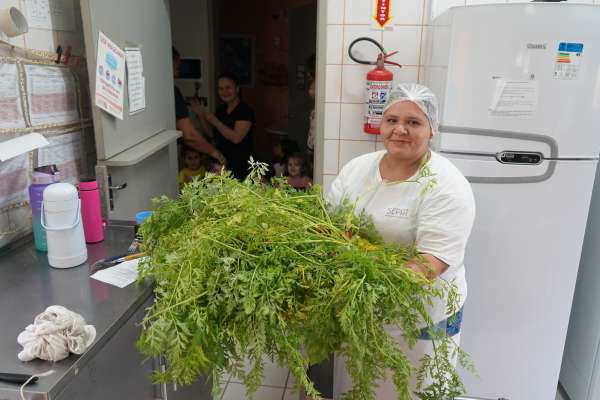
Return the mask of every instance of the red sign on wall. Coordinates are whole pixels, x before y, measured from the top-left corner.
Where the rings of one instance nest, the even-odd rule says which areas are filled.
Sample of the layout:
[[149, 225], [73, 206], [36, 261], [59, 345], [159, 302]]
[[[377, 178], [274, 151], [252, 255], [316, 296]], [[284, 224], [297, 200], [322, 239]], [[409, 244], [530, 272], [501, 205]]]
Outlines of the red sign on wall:
[[381, 29], [384, 29], [392, 19], [391, 14], [391, 0], [373, 0], [375, 4], [374, 3], [374, 7], [375, 13], [373, 17], [377, 27]]

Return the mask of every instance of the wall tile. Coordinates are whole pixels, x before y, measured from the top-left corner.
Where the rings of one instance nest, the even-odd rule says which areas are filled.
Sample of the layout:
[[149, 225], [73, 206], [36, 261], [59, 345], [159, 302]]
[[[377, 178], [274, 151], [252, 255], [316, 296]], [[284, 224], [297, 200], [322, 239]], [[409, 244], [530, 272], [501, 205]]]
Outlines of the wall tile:
[[[354, 40], [360, 37], [369, 37], [381, 43], [382, 41], [382, 32], [377, 30], [372, 30], [370, 25], [344, 25], [344, 36], [343, 59], [344, 64], [356, 64], [348, 57], [348, 47]], [[376, 46], [368, 42], [362, 42], [353, 47], [353, 54], [360, 59], [376, 61], [379, 51]]]
[[80, 56], [84, 56], [85, 49], [83, 33], [79, 33], [63, 31], [57, 31], [57, 39], [61, 46], [66, 49], [66, 47], [70, 45], [72, 47], [71, 52], [72, 55]]
[[414, 25], [418, 25], [422, 24], [423, 13], [425, 0], [399, 0], [396, 4], [395, 10], [392, 10], [394, 19], [393, 21], [395, 25], [404, 24]]
[[343, 40], [343, 25], [329, 25], [327, 28], [327, 45], [326, 64], [342, 64]]
[[375, 141], [374, 135], [367, 134], [363, 132], [365, 104], [342, 104], [341, 109], [340, 135], [340, 139], [344, 140], [367, 141]]
[[355, 64], [353, 65], [344, 65], [342, 68], [342, 97], [341, 99], [343, 103], [365, 103], [365, 93], [366, 87], [365, 85], [367, 73], [375, 67], [371, 65], [363, 65]]
[[325, 124], [324, 137], [326, 139], [339, 139], [340, 115], [340, 103], [325, 103], [324, 126]]
[[326, 85], [325, 102], [340, 102], [341, 83], [341, 79], [342, 65], [327, 65], [326, 68]]
[[373, 141], [370, 142], [366, 141], [349, 141], [342, 140], [340, 143], [340, 169], [351, 160], [361, 155], [376, 151], [375, 150], [375, 142]]
[[[441, 14], [448, 9], [454, 6], [463, 6], [466, 4], [466, 0], [431, 0], [429, 7], [429, 20], [433, 19], [437, 16]], [[526, 0], [524, 1], [530, 1]]]
[[58, 45], [58, 42], [56, 32], [51, 31], [47, 30], [37, 29], [30, 29], [29, 32], [24, 35], [25, 39], [25, 44], [27, 48], [32, 49], [48, 51], [55, 52]]
[[374, 10], [372, 9], [373, 3], [371, 0], [346, 0], [345, 15], [345, 24], [371, 24], [371, 21], [374, 14]]
[[[331, 186], [337, 175], [323, 175], [323, 189], [324, 193], [327, 193], [329, 190]], [[296, 395], [296, 400], [297, 398], [297, 393]]]
[[419, 63], [420, 44], [422, 27], [418, 26], [395, 26], [393, 30], [383, 32], [383, 44], [387, 52], [400, 51], [395, 55], [389, 59], [404, 65], [418, 65]]
[[339, 140], [324, 140], [324, 157], [323, 174], [338, 174], [338, 167], [339, 145]]
[[344, 0], [327, 0], [327, 24], [342, 24], [344, 17]]
[[394, 85], [401, 83], [408, 83], [417, 82], [418, 78], [419, 68], [412, 66], [406, 66], [399, 69], [399, 68], [392, 66], [389, 67], [391, 69], [394, 75]]

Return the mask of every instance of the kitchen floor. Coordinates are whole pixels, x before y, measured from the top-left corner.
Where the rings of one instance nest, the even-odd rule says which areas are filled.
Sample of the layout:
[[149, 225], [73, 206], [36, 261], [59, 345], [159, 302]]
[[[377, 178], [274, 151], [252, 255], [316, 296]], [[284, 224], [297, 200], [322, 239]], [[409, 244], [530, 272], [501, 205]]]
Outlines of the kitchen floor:
[[[265, 361], [264, 368], [264, 378], [261, 386], [255, 394], [253, 398], [261, 400], [299, 400], [299, 393], [293, 389], [295, 383], [295, 379], [286, 368], [282, 368], [270, 361]], [[245, 385], [235, 378], [232, 377], [222, 384], [224, 391], [220, 400], [240, 400], [246, 398], [246, 389]]]
[[[294, 390], [295, 379], [286, 368], [282, 368], [270, 361], [265, 361], [263, 385], [259, 388], [254, 397], [255, 399], [264, 400], [299, 400], [299, 396], [298, 392]], [[246, 398], [246, 387], [238, 380], [234, 378], [230, 378], [221, 384], [224, 390], [220, 400], [240, 400]], [[566, 397], [563, 397], [559, 390], [557, 392], [555, 400], [570, 400]]]

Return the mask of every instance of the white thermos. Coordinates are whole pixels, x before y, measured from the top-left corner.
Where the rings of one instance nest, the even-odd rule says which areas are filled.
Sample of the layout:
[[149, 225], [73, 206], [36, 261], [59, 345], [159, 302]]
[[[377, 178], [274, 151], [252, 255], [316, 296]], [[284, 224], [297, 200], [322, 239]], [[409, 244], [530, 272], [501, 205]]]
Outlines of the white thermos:
[[87, 251], [81, 218], [80, 201], [77, 189], [70, 183], [56, 183], [47, 186], [43, 193], [42, 213], [42, 225], [46, 231], [47, 235], [48, 259], [50, 266], [57, 268], [68, 268], [77, 266], [87, 261]]

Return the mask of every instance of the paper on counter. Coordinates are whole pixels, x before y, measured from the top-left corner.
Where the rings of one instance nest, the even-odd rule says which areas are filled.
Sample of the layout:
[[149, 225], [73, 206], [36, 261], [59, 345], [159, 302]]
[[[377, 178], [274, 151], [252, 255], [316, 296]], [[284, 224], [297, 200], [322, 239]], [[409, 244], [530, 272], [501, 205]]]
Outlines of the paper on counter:
[[130, 115], [144, 110], [146, 106], [145, 89], [145, 79], [143, 75], [143, 65], [141, 48], [126, 48], [125, 53], [127, 68], [128, 89], [129, 107], [129, 111]]
[[5, 161], [12, 158], [26, 153], [49, 144], [48, 140], [42, 135], [38, 133], [31, 133], [16, 138], [0, 142], [0, 161], [4, 162]]
[[513, 81], [501, 78], [496, 80], [496, 86], [490, 107], [491, 114], [494, 116], [520, 118], [531, 118], [537, 106], [538, 94], [538, 87], [537, 82], [532, 80]]
[[113, 267], [100, 270], [93, 274], [90, 278], [121, 288], [123, 288], [131, 284], [137, 280], [138, 273], [137, 270], [139, 259], [135, 259], [133, 260], [125, 261]]

